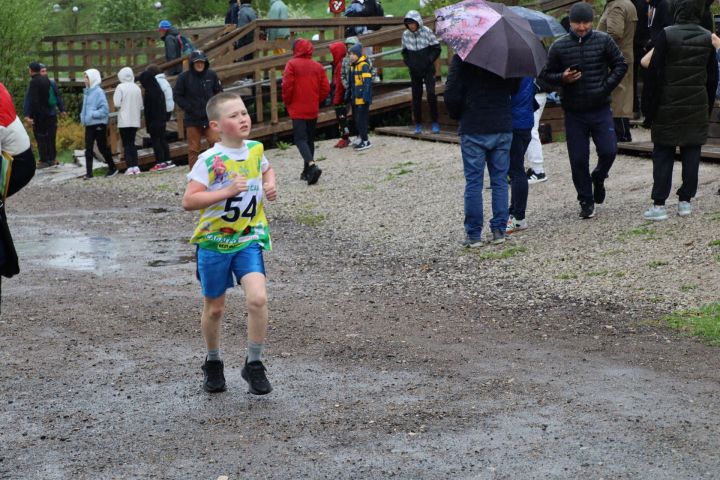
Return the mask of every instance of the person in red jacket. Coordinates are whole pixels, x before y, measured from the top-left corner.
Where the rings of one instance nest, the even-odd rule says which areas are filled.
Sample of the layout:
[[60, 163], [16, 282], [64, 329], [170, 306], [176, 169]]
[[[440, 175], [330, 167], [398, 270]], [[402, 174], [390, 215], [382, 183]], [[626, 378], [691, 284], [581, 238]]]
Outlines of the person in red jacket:
[[313, 48], [312, 43], [305, 39], [298, 39], [293, 46], [294, 58], [287, 63], [283, 74], [282, 85], [282, 98], [293, 124], [293, 131], [294, 141], [304, 161], [304, 167], [300, 178], [310, 185], [317, 183], [322, 171], [314, 162], [314, 133], [319, 112], [319, 105], [326, 99], [331, 89], [323, 66], [312, 58]]
[[345, 88], [343, 84], [343, 60], [347, 53], [346, 45], [342, 42], [334, 42], [328, 45], [333, 58], [333, 65], [332, 74], [333, 80], [331, 86], [332, 103], [335, 109], [336, 119], [337, 117], [339, 131], [341, 138], [334, 147], [337, 148], [345, 148], [350, 145], [349, 136], [349, 129], [347, 123], [347, 106], [345, 102]]

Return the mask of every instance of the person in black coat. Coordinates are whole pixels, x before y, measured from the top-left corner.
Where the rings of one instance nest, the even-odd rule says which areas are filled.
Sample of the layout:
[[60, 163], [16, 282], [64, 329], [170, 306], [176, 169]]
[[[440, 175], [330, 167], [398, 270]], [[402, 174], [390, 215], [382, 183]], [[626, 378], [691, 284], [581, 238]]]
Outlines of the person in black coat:
[[42, 64], [33, 61], [29, 66], [29, 70], [31, 77], [30, 83], [27, 92], [29, 99], [26, 103], [29, 107], [25, 120], [32, 128], [38, 147], [38, 151], [40, 159], [40, 168], [48, 167], [54, 164], [54, 147], [50, 143], [55, 141], [53, 133], [57, 128], [57, 120], [56, 116], [51, 115], [50, 96], [50, 91], [52, 87], [49, 79], [45, 76], [41, 75]]
[[[611, 93], [618, 85], [629, 67], [618, 47], [607, 33], [592, 30], [594, 12], [591, 6], [585, 3], [575, 3], [570, 10], [571, 32], [555, 41], [549, 50], [547, 64], [539, 76], [550, 84], [563, 86], [562, 106], [565, 113], [565, 128], [573, 181], [580, 206], [580, 218], [592, 218], [595, 213], [595, 205], [605, 201], [605, 180], [616, 157], [617, 143], [611, 109]], [[599, 163], [590, 174], [589, 141], [591, 136], [596, 147]]]
[[204, 52], [197, 50], [190, 55], [190, 69], [184, 72], [178, 76], [173, 92], [175, 103], [184, 111], [184, 121], [187, 133], [188, 151], [188, 162], [191, 170], [199, 155], [202, 136], [206, 138], [210, 147], [219, 139], [217, 135], [210, 127], [206, 109], [207, 103], [211, 97], [223, 90], [218, 76], [210, 67], [209, 61]]
[[170, 156], [169, 146], [166, 137], [166, 107], [164, 94], [152, 71], [146, 70], [140, 74], [139, 80], [144, 90], [143, 105], [144, 109], [146, 129], [150, 137], [156, 163], [150, 170], [154, 171], [168, 168], [173, 165]]

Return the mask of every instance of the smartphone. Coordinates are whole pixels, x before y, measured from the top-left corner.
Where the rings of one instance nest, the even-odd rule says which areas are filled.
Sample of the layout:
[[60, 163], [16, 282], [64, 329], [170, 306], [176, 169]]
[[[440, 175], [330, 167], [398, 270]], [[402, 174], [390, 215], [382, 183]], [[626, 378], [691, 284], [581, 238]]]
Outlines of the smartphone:
[[582, 72], [582, 67], [578, 64], [574, 64], [570, 66], [569, 65], [569, 70], [573, 71]]

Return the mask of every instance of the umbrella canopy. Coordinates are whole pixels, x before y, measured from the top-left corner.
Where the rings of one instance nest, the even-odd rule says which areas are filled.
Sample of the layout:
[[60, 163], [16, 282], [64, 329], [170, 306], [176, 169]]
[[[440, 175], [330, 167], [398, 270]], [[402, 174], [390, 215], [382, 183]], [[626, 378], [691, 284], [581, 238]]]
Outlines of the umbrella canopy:
[[514, 13], [503, 5], [482, 0], [465, 0], [465, 1], [436, 10], [436, 34], [456, 51], [462, 60], [490, 71], [504, 78], [531, 76], [537, 76], [546, 63], [546, 52], [538, 37], [534, 34], [527, 20]]
[[541, 38], [557, 37], [566, 33], [566, 31], [557, 19], [544, 13], [534, 10], [519, 6], [512, 6], [509, 7], [511, 11], [528, 20], [531, 28], [536, 35]]

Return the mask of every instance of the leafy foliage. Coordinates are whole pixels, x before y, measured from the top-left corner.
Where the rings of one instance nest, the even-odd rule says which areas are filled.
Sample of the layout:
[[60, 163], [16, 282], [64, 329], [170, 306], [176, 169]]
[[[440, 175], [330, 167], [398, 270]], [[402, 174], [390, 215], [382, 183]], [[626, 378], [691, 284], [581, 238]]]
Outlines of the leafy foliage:
[[96, 17], [96, 27], [98, 31], [123, 31], [146, 30], [155, 28], [160, 19], [160, 14], [153, 6], [152, 2], [145, 0], [101, 0], [98, 9], [98, 13]]
[[28, 63], [35, 59], [32, 52], [37, 51], [37, 44], [44, 34], [45, 22], [50, 10], [48, 5], [38, 0], [19, 1], [15, 0], [0, 0], [0, 29], [3, 48], [0, 49], [0, 79], [12, 94], [16, 107], [22, 105], [22, 101], [28, 81]]

